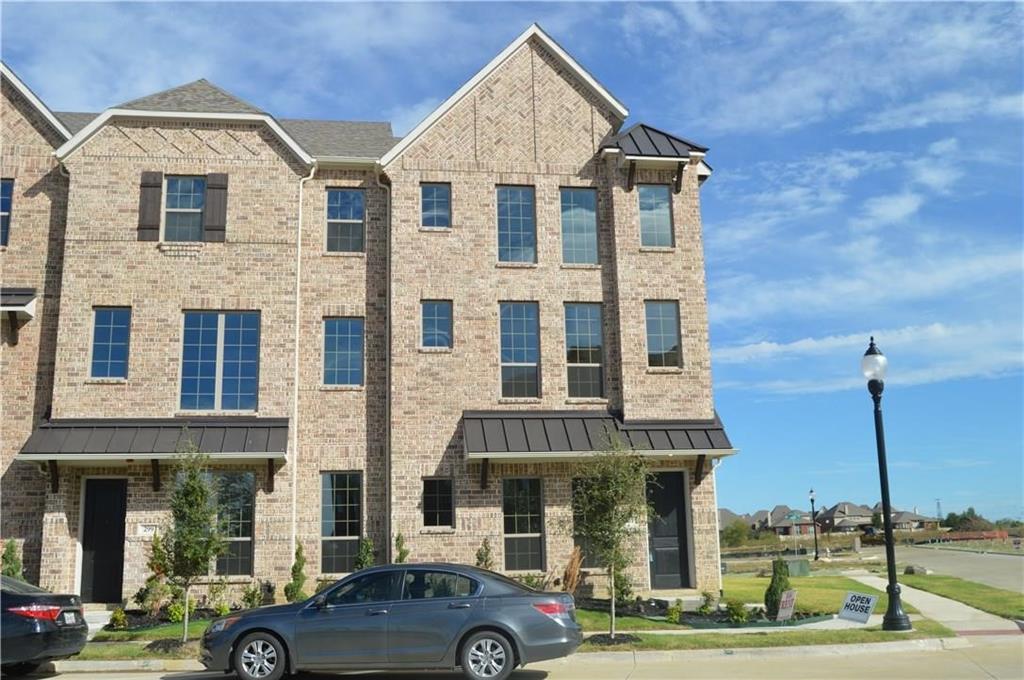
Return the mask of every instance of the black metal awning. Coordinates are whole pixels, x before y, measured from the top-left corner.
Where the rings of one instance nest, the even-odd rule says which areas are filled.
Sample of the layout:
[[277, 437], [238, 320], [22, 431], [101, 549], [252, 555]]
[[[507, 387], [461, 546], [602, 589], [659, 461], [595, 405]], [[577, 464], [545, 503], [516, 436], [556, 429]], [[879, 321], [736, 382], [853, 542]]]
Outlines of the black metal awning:
[[722, 457], [736, 453], [718, 417], [710, 420], [660, 420], [625, 422], [610, 413], [602, 411], [465, 411], [463, 415], [465, 451], [468, 458], [523, 462], [585, 458], [605, 450], [616, 436], [621, 442], [641, 455], [657, 457], [694, 456]]

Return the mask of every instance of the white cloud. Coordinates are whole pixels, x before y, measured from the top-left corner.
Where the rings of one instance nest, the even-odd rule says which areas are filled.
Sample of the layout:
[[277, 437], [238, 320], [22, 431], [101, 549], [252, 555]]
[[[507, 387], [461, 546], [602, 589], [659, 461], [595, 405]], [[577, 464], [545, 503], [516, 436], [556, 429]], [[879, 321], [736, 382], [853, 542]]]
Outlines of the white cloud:
[[907, 162], [907, 167], [910, 172], [911, 181], [931, 191], [938, 193], [946, 193], [963, 177], [964, 173], [959, 166], [953, 164], [954, 160], [950, 158], [926, 158]]
[[956, 91], [948, 91], [933, 94], [921, 100], [902, 104], [871, 114], [860, 124], [853, 128], [853, 132], [881, 132], [920, 128], [938, 124], [959, 123], [980, 118], [1018, 118], [1024, 115], [1024, 93], [1019, 93], [994, 96], [984, 93], [968, 93]]
[[922, 195], [909, 191], [873, 197], [864, 202], [861, 215], [851, 220], [851, 226], [858, 229], [876, 229], [880, 227], [900, 223], [917, 213], [924, 201]]
[[952, 137], [951, 138], [947, 138], [931, 143], [928, 147], [928, 152], [933, 155], [947, 155], [956, 153], [960, 147], [958, 138]]

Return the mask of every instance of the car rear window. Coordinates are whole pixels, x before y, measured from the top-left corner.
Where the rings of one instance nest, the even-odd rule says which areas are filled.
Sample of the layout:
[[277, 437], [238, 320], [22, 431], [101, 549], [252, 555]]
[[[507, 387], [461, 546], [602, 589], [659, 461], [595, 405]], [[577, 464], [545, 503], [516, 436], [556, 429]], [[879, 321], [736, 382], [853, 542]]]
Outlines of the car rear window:
[[0, 576], [0, 590], [7, 593], [28, 595], [33, 594], [47, 593], [47, 591], [38, 587], [15, 578], [7, 576]]
[[516, 592], [526, 592], [524, 593], [538, 592], [537, 590], [504, 575], [499, 573], [487, 570], [481, 570], [492, 580], [498, 582]]

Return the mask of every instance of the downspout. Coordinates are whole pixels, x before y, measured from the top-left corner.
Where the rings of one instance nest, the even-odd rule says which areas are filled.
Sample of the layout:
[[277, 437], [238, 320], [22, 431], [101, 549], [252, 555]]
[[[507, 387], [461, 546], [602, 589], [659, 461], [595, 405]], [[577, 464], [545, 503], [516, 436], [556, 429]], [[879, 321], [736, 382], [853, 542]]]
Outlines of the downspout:
[[392, 344], [391, 313], [391, 183], [382, 183], [383, 170], [379, 163], [375, 167], [375, 180], [377, 187], [385, 190], [386, 218], [385, 238], [386, 242], [385, 283], [386, 301], [385, 322], [386, 344], [385, 371], [385, 426], [386, 430], [384, 458], [385, 488], [385, 548], [384, 553], [386, 564], [392, 561], [391, 472], [391, 441], [392, 437], [391, 416], [391, 366]]
[[308, 175], [300, 179], [298, 185], [298, 223], [296, 253], [296, 288], [294, 320], [293, 395], [291, 426], [291, 456], [289, 461], [291, 465], [291, 512], [290, 557], [294, 557], [297, 541], [297, 492], [299, 437], [299, 381], [300, 375], [299, 364], [300, 356], [299, 345], [300, 341], [301, 301], [302, 247], [304, 185], [315, 176], [318, 169], [318, 163], [315, 159]]

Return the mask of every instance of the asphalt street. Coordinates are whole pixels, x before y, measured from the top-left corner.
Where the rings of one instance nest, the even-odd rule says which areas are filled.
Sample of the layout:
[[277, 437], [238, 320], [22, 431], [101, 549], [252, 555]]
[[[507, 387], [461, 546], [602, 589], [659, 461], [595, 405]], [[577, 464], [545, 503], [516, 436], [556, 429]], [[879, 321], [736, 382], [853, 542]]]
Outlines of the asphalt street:
[[933, 570], [939, 574], [954, 576], [1008, 590], [1024, 592], [1024, 554], [1020, 555], [985, 554], [934, 548], [911, 546], [898, 546], [897, 551], [897, 563], [916, 564]]

